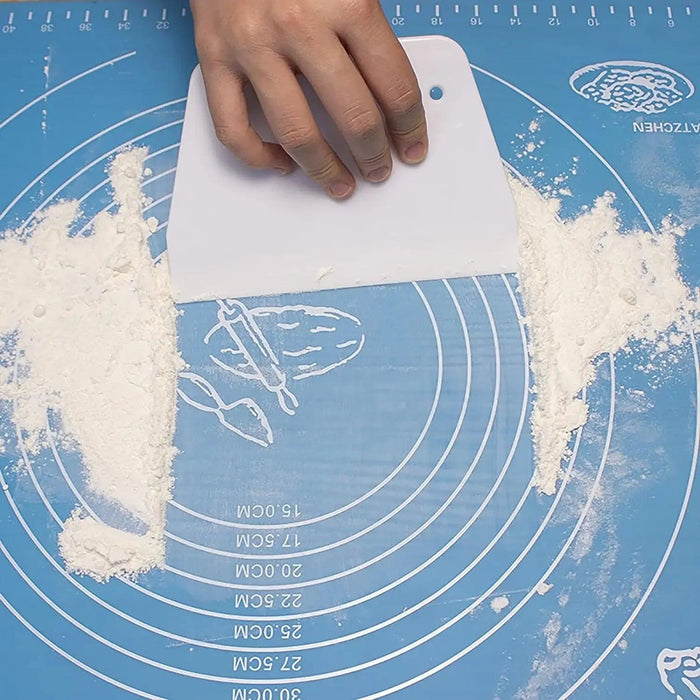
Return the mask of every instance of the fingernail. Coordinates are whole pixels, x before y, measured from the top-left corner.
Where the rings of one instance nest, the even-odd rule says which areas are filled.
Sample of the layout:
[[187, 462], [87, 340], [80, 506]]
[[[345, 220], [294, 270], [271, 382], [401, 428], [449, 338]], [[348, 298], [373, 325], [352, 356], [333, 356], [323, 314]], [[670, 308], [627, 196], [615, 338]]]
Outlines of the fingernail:
[[290, 174], [293, 170], [293, 168], [285, 167], [281, 166], [277, 166], [274, 168], [277, 173], [283, 176], [286, 175]]
[[370, 182], [377, 183], [381, 182], [387, 179], [390, 173], [390, 168], [387, 166], [382, 166], [368, 173], [367, 178]]
[[335, 182], [328, 187], [328, 191], [330, 195], [334, 198], [339, 199], [343, 199], [347, 197], [351, 194], [352, 190], [352, 186], [345, 182]]
[[404, 152], [404, 156], [406, 161], [410, 163], [417, 163], [422, 161], [426, 156], [426, 148], [424, 144], [419, 142], [408, 147]]

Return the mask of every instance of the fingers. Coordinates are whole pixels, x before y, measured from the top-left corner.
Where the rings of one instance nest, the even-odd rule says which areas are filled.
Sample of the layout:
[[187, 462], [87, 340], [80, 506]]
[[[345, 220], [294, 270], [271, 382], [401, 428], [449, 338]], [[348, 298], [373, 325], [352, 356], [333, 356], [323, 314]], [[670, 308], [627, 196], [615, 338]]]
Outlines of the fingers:
[[375, 0], [362, 0], [369, 8], [363, 13], [361, 22], [354, 20], [347, 23], [340, 35], [381, 108], [386, 120], [388, 130], [397, 151], [403, 161], [411, 164], [421, 162], [427, 156], [428, 136], [424, 109], [418, 82], [407, 56]]
[[392, 163], [390, 146], [381, 112], [371, 92], [362, 76], [335, 35], [329, 35], [327, 40], [314, 41], [314, 46], [307, 46], [291, 52], [291, 58], [309, 81], [347, 143], [363, 176], [371, 182], [380, 182], [387, 179], [391, 173]]
[[[306, 76], [345, 139], [364, 178], [377, 183], [389, 177], [392, 167], [391, 140], [403, 162], [416, 163], [426, 158], [428, 137], [420, 91], [410, 62], [385, 17], [378, 0], [347, 0], [315, 6], [313, 2], [257, 3], [251, 6], [244, 2], [233, 13], [234, 0], [192, 0], [197, 17], [198, 44], [209, 105], [218, 138], [244, 163], [257, 168], [272, 168], [289, 173], [296, 163], [332, 197], [343, 199], [353, 194], [355, 179], [321, 134], [293, 70], [297, 69]], [[264, 142], [251, 126], [243, 88], [245, 82], [252, 83], [269, 124], [280, 145]]]
[[208, 102], [217, 137], [231, 152], [245, 164], [254, 168], [270, 168], [282, 173], [291, 172], [295, 166], [294, 162], [279, 145], [263, 142], [260, 137], [250, 125], [244, 93], [242, 79], [234, 73], [230, 66], [216, 62], [202, 62], [202, 68]]
[[351, 195], [355, 187], [354, 177], [331, 148], [319, 130], [298, 80], [287, 63], [278, 56], [269, 58], [264, 62], [259, 62], [247, 68], [248, 75], [253, 85], [270, 127], [284, 149], [303, 170], [333, 198], [344, 199]]

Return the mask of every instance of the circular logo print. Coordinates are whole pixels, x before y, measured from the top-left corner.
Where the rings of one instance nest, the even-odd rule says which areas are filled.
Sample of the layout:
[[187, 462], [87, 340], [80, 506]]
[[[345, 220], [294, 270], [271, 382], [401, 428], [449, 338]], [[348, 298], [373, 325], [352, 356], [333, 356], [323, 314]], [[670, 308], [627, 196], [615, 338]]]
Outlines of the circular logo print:
[[586, 66], [573, 73], [569, 80], [571, 88], [582, 97], [607, 106], [616, 112], [635, 112], [645, 114], [658, 114], [688, 98], [694, 93], [694, 85], [690, 80], [680, 73], [664, 65], [633, 61], [611, 61]]

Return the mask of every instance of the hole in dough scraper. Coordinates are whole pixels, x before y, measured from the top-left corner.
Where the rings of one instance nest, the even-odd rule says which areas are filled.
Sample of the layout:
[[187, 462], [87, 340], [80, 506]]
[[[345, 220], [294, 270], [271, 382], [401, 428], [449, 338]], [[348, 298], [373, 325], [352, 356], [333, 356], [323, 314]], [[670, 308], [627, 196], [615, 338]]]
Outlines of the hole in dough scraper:
[[[349, 201], [332, 201], [300, 171], [286, 176], [251, 170], [239, 164], [215, 138], [199, 67], [192, 73], [167, 236], [174, 297], [178, 302], [263, 295], [516, 271], [517, 232], [514, 205], [494, 139], [467, 58], [460, 45], [444, 36], [405, 38], [402, 43], [417, 74], [426, 107], [430, 138], [430, 154], [420, 166], [406, 166], [394, 156], [394, 172], [388, 181], [377, 186], [358, 179], [357, 191]], [[343, 160], [355, 169], [350, 154], [308, 85], [303, 85], [320, 127]], [[250, 105], [250, 122], [266, 140], [274, 140], [257, 104]]]

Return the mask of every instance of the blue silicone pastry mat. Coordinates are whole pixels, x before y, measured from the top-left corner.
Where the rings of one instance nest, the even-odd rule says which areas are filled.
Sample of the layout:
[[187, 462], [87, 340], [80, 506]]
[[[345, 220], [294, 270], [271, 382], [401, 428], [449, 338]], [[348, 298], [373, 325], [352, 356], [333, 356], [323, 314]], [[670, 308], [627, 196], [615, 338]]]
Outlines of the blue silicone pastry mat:
[[[574, 439], [564, 481], [554, 497], [540, 496], [528, 487], [534, 465], [528, 425], [531, 387], [516, 278], [495, 276], [234, 302], [239, 313], [254, 321], [276, 353], [277, 362], [240, 364], [237, 375], [213, 364], [205, 337], [240, 358], [251, 338], [220, 327], [216, 302], [187, 306], [179, 325], [183, 357], [217, 395], [203, 411], [183, 379], [178, 419], [174, 498], [168, 509], [167, 567], [136, 580], [101, 584], [65, 573], [55, 542], [61, 523], [82, 500], [99, 508], [85, 491], [79, 465], [47, 454], [15, 470], [22, 446], [11, 442], [0, 458], [0, 695], [5, 698], [146, 697], [258, 700], [532, 698], [699, 697], [700, 607], [697, 603], [699, 499], [694, 490], [698, 451], [698, 356], [694, 341], [677, 348], [665, 371], [640, 373], [647, 351], [599, 359], [597, 379], [587, 391], [592, 417]], [[606, 189], [615, 193], [624, 224], [653, 229], [672, 211], [691, 227], [679, 246], [685, 280], [698, 286], [700, 103], [694, 87], [700, 80], [699, 9], [685, 3], [507, 4], [387, 4], [385, 8], [398, 34], [449, 34], [466, 48], [504, 160], [544, 191], [567, 173], [564, 213], [574, 213]], [[87, 220], [111, 202], [104, 169], [111, 155], [129, 143], [148, 145], [150, 211], [162, 222], [152, 249], [162, 253], [189, 75], [195, 63], [189, 11], [183, 2], [11, 3], [0, 8], [0, 228], [9, 229], [60, 198], [79, 198]], [[225, 407], [241, 399], [255, 400], [266, 420], [248, 424]], [[537, 149], [523, 152], [531, 120], [540, 122]], [[299, 354], [312, 339], [319, 349], [311, 359]]]

